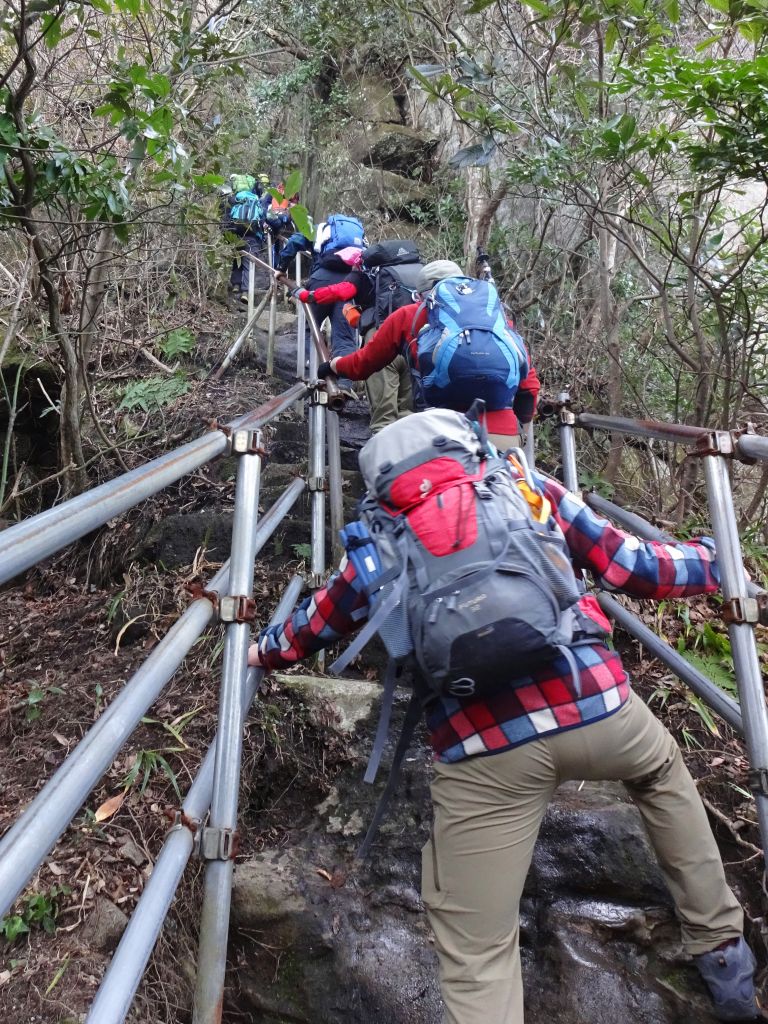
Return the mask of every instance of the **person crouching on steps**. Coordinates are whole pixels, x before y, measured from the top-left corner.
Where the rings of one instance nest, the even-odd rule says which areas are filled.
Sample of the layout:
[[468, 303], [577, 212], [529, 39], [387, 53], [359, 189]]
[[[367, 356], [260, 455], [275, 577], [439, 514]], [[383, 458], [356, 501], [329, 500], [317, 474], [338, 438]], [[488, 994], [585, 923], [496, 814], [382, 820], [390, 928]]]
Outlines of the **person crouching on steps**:
[[[422, 894], [435, 938], [446, 1024], [523, 1024], [523, 992], [519, 947], [519, 903], [539, 829], [549, 801], [559, 784], [571, 780], [621, 780], [640, 812], [675, 905], [685, 950], [691, 954], [712, 996], [717, 1017], [730, 1021], [765, 1020], [757, 1006], [754, 980], [755, 960], [743, 937], [743, 912], [726, 882], [723, 866], [702, 802], [674, 739], [633, 692], [619, 654], [605, 643], [611, 627], [593, 596], [583, 595], [577, 605], [586, 639], [517, 679], [512, 668], [508, 684], [483, 697], [432, 696], [425, 705], [426, 724], [435, 753], [435, 770], [431, 790], [435, 825], [422, 854]], [[683, 542], [644, 541], [618, 529], [552, 478], [535, 475], [544, 520], [564, 541], [576, 568], [589, 570], [602, 587], [644, 598], [669, 599], [716, 592], [720, 583], [713, 541], [707, 538]], [[284, 622], [264, 630], [249, 651], [249, 664], [272, 670], [288, 667], [358, 629], [369, 614], [368, 590], [345, 555], [337, 572]], [[397, 474], [386, 495], [401, 494], [410, 521], [420, 502], [435, 502], [420, 513], [434, 537], [466, 535], [466, 502], [448, 501], [439, 486], [406, 487], [408, 461], [392, 465], [393, 453], [406, 453], [422, 417], [434, 417], [435, 410], [415, 414], [386, 427], [362, 449], [360, 460], [381, 476]], [[440, 410], [459, 430], [472, 425], [461, 413]], [[447, 451], [445, 431], [435, 432], [436, 452]], [[513, 479], [524, 479], [520, 466], [512, 464]], [[426, 473], [420, 463], [417, 483]], [[434, 457], [443, 467], [450, 459]]]

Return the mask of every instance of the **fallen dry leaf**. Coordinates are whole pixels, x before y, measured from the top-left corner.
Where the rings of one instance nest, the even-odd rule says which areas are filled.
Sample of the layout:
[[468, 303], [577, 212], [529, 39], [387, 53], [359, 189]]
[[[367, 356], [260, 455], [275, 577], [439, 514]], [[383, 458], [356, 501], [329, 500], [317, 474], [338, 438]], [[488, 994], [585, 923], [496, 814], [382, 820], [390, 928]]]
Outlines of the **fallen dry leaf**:
[[320, 868], [315, 871], [318, 875], [324, 878], [329, 882], [333, 881], [332, 880], [332, 875], [325, 869]]
[[125, 790], [105, 801], [96, 811], [94, 817], [97, 822], [101, 822], [108, 819], [121, 807], [126, 795]]

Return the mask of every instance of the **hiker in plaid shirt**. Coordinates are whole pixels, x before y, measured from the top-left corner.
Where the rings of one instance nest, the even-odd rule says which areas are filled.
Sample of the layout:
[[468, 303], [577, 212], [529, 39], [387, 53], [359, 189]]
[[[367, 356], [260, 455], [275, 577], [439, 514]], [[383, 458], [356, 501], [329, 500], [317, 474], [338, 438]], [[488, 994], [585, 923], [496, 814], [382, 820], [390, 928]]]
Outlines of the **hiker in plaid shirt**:
[[[639, 809], [676, 906], [686, 951], [692, 955], [713, 997], [718, 1018], [731, 1021], [764, 1019], [756, 1005], [753, 955], [743, 939], [743, 912], [725, 880], [721, 859], [699, 795], [673, 738], [633, 693], [618, 654], [601, 638], [570, 649], [580, 673], [580, 694], [564, 655], [522, 678], [510, 679], [510, 686], [485, 697], [434, 697], [424, 711], [436, 759], [432, 795], [435, 825], [422, 857], [422, 893], [436, 941], [447, 1024], [523, 1024], [523, 995], [519, 953], [519, 902], [539, 828], [550, 798], [560, 783], [570, 780], [621, 780]], [[552, 478], [538, 480], [569, 548], [575, 568], [589, 571], [602, 588], [645, 598], [675, 598], [715, 592], [720, 584], [712, 540], [668, 543], [643, 541], [616, 528]], [[249, 663], [269, 670], [287, 667], [355, 631], [367, 619], [368, 597], [346, 555], [337, 573], [282, 624], [266, 629], [249, 651]], [[584, 595], [578, 608], [607, 639], [611, 627], [593, 596]], [[402, 419], [380, 433], [402, 429]]]

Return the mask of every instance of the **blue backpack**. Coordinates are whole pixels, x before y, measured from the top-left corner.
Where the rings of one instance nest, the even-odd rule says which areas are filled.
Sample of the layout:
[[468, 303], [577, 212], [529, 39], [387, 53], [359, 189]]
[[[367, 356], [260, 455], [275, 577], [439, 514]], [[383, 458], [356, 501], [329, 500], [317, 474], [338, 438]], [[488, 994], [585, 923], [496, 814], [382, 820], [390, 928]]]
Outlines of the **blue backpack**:
[[316, 247], [322, 257], [334, 254], [339, 250], [349, 247], [365, 248], [367, 244], [362, 223], [359, 219], [339, 214], [334, 214], [329, 217]]
[[470, 407], [475, 399], [482, 399], [490, 411], [510, 407], [520, 383], [528, 374], [527, 357], [521, 337], [509, 327], [495, 286], [491, 282], [454, 276], [440, 281], [425, 299], [429, 322], [418, 334], [418, 367], [424, 399], [428, 405], [463, 411]]
[[230, 211], [230, 218], [238, 230], [243, 229], [253, 231], [262, 229], [262, 224], [265, 218], [268, 207], [271, 202], [271, 197], [260, 196], [250, 191], [239, 191], [235, 197], [235, 202]]

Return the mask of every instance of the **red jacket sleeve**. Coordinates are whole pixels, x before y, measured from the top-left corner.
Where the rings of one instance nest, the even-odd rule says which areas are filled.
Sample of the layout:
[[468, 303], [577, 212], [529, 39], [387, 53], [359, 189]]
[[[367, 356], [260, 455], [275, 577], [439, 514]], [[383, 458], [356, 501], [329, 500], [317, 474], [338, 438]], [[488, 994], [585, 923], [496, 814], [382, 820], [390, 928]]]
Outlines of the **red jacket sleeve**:
[[388, 365], [402, 351], [403, 345], [411, 340], [414, 318], [420, 306], [414, 303], [401, 307], [388, 316], [367, 344], [356, 352], [339, 358], [335, 362], [336, 372], [340, 376], [355, 380], [362, 380]]
[[536, 408], [540, 386], [540, 382], [535, 368], [530, 366], [527, 376], [520, 384], [512, 404], [516, 416], [522, 425], [532, 421]]
[[339, 301], [348, 301], [357, 295], [357, 287], [351, 281], [343, 280], [338, 283], [321, 287], [314, 290], [314, 301], [319, 304], [327, 304]]

